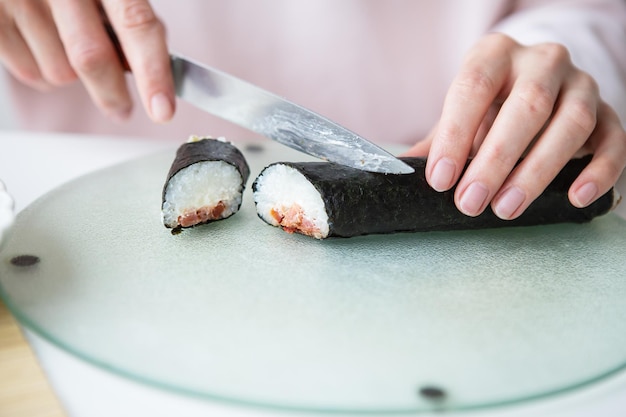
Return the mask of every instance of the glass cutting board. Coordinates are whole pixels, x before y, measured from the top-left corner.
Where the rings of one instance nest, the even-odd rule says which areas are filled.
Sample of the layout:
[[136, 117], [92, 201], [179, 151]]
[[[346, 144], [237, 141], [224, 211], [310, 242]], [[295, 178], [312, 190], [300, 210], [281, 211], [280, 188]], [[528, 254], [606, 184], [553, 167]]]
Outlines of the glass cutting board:
[[[229, 219], [171, 235], [160, 220], [161, 190], [175, 151], [152, 155], [87, 175], [56, 189], [21, 212], [0, 258], [0, 286], [2, 297], [22, 324], [68, 352], [113, 373], [177, 393], [253, 407], [360, 413], [474, 409], [537, 399], [576, 389], [626, 368], [626, 221], [612, 213], [583, 225], [563, 225], [456, 232], [435, 232], [318, 240], [299, 235], [290, 235], [257, 219], [250, 188], [253, 178], [265, 165], [278, 160], [302, 160], [304, 156], [266, 142], [242, 148], [252, 168], [241, 211]], [[40, 262], [29, 266], [20, 255], [35, 255]]]

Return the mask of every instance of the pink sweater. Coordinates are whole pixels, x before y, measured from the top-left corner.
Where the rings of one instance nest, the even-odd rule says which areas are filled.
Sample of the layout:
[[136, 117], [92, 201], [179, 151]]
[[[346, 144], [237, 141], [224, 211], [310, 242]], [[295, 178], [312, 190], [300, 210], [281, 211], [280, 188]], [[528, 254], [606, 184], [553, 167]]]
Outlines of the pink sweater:
[[[574, 63], [592, 74], [599, 82], [604, 99], [614, 106], [626, 122], [626, 1], [618, 0], [449, 0], [427, 1], [405, 0], [271, 0], [263, 1], [231, 0], [188, 0], [181, 2], [154, 0], [153, 5], [166, 25], [171, 50], [224, 70], [312, 109], [375, 141], [414, 142], [422, 138], [437, 120], [448, 85], [456, 73], [465, 52], [487, 31], [502, 31], [527, 44], [549, 41], [561, 42], [569, 47]], [[190, 134], [224, 136], [234, 140], [250, 138], [253, 134], [204, 113], [180, 101], [174, 121], [165, 125], [151, 124], [137, 101], [131, 120], [124, 124], [113, 124], [95, 109], [79, 83], [43, 95], [13, 82], [12, 91], [22, 127], [29, 130], [82, 132], [171, 138], [177, 141], [185, 140]]]

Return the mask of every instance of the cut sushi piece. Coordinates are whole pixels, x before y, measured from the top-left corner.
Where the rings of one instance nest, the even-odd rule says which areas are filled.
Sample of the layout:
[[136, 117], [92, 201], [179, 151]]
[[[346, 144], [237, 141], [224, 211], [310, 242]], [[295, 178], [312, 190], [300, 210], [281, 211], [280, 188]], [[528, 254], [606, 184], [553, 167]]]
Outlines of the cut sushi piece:
[[300, 233], [320, 239], [332, 236], [343, 237], [371, 234], [444, 230], [478, 229], [511, 226], [526, 226], [566, 222], [583, 223], [608, 212], [617, 204], [619, 197], [613, 189], [585, 209], [574, 208], [568, 200], [568, 188], [589, 161], [590, 156], [570, 161], [543, 193], [521, 216], [513, 220], [501, 220], [489, 208], [477, 217], [470, 217], [459, 212], [454, 203], [454, 189], [441, 193], [434, 190], [427, 183], [425, 177], [426, 160], [422, 158], [400, 158], [415, 169], [415, 173], [406, 175], [389, 175], [367, 172], [327, 162], [275, 163], [265, 168], [255, 180], [252, 187], [258, 216], [268, 224], [281, 227], [286, 231]]
[[242, 194], [249, 176], [249, 167], [242, 153], [232, 144], [222, 139], [192, 137], [186, 143], [180, 146], [168, 174], [162, 195], [162, 218], [164, 226], [174, 229], [173, 233], [182, 229], [223, 219], [231, 216], [239, 210], [242, 200]]

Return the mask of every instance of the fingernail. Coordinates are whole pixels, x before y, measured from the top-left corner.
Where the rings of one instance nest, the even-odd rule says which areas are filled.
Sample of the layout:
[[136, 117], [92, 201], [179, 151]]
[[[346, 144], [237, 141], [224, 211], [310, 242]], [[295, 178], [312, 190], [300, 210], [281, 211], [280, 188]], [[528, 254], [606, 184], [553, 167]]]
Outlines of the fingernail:
[[151, 114], [153, 119], [158, 122], [166, 122], [170, 120], [173, 114], [173, 106], [171, 102], [168, 98], [164, 93], [157, 93], [152, 97], [150, 105], [151, 105]]
[[456, 171], [456, 166], [453, 161], [448, 158], [441, 158], [435, 165], [432, 171], [431, 176], [431, 186], [437, 191], [444, 191], [449, 189], [452, 187]]
[[593, 183], [586, 183], [578, 189], [575, 193], [575, 198], [577, 201], [577, 207], [585, 207], [591, 203], [597, 194], [598, 190], [597, 186]]
[[508, 189], [497, 202], [494, 209], [495, 214], [499, 217], [506, 220], [511, 219], [514, 213], [518, 210], [525, 200], [526, 196], [523, 190], [516, 186]]
[[475, 216], [480, 214], [481, 210], [484, 205], [489, 194], [489, 191], [486, 186], [479, 182], [474, 182], [468, 186], [462, 196], [459, 204], [462, 212], [469, 216]]

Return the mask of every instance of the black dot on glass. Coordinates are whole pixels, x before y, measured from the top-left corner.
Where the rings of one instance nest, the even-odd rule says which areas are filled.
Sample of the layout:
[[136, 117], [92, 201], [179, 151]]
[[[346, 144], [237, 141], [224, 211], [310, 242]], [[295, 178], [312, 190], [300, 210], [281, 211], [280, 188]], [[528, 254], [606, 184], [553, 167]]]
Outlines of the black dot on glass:
[[13, 257], [10, 261], [11, 264], [18, 267], [25, 267], [32, 266], [40, 262], [40, 258], [36, 256], [32, 255], [20, 255]]
[[252, 153], [259, 153], [263, 151], [264, 150], [263, 146], [262, 146], [258, 144], [248, 144], [245, 146], [245, 150]]
[[420, 396], [426, 399], [434, 401], [440, 401], [442, 400], [447, 396], [444, 390], [438, 387], [432, 386], [425, 386], [420, 388], [419, 392]]

